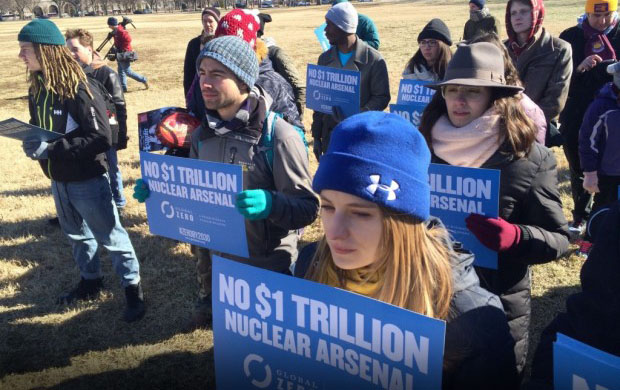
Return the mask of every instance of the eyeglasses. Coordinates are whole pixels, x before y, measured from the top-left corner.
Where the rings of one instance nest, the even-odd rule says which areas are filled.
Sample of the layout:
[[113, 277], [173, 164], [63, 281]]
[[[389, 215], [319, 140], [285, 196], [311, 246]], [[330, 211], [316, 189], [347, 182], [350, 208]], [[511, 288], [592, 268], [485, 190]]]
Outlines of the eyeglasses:
[[437, 40], [433, 39], [427, 39], [419, 41], [419, 46], [427, 46], [431, 48], [436, 47], [438, 44]]
[[470, 86], [466, 86], [449, 85], [441, 87], [441, 91], [442, 95], [446, 100], [455, 100], [462, 96], [469, 101], [475, 101], [483, 99], [484, 97], [483, 89], [480, 87]]

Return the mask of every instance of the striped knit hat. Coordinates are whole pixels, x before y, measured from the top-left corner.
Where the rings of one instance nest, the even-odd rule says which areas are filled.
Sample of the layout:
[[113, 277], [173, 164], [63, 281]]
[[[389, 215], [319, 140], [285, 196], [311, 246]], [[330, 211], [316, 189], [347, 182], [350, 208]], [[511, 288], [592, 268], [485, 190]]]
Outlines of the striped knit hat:
[[204, 47], [197, 58], [196, 67], [199, 68], [201, 61], [205, 58], [210, 58], [219, 62], [231, 71], [239, 79], [251, 89], [254, 85], [259, 75], [259, 67], [258, 60], [255, 53], [246, 41], [236, 36], [223, 36], [209, 41]]

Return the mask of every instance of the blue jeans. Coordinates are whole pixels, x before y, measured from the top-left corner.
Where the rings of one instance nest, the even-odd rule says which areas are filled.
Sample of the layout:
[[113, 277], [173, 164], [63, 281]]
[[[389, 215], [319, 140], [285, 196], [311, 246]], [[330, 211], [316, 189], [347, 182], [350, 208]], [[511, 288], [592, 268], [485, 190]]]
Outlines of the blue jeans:
[[121, 83], [123, 90], [126, 91], [127, 89], [127, 76], [137, 81], [144, 83], [147, 81], [146, 77], [134, 72], [131, 68], [129, 61], [117, 61], [118, 65], [118, 74], [120, 75]]
[[118, 167], [118, 163], [117, 150], [112, 146], [106, 153], [109, 169], [110, 185], [114, 201], [118, 209], [122, 209], [126, 204], [127, 202], [123, 192], [123, 187], [122, 176], [120, 171]]
[[95, 279], [101, 277], [100, 259], [98, 253], [98, 246], [102, 245], [108, 251], [116, 273], [120, 276], [123, 288], [140, 282], [139, 263], [127, 232], [121, 225], [116, 207], [113, 202], [107, 173], [94, 178], [78, 182], [61, 182], [52, 180], [52, 191], [61, 228], [72, 244], [73, 256], [79, 268], [81, 276], [85, 279]]

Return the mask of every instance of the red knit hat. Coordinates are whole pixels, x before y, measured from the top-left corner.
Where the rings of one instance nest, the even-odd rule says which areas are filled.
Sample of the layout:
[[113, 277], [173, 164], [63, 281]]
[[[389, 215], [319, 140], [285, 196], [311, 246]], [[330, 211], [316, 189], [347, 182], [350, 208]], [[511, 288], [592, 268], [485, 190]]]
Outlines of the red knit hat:
[[247, 10], [237, 8], [233, 10], [220, 19], [218, 26], [215, 32], [215, 37], [228, 36], [237, 36], [241, 38], [249, 44], [254, 50], [256, 46], [257, 33], [260, 28], [260, 22], [258, 16]]

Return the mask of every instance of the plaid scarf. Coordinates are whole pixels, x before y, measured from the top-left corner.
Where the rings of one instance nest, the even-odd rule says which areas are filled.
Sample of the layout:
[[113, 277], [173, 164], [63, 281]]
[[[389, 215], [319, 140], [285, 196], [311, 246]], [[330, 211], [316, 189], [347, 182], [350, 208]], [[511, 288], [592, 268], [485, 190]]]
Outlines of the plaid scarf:
[[250, 92], [247, 99], [242, 104], [236, 115], [232, 119], [227, 121], [221, 119], [217, 111], [207, 109], [205, 119], [207, 123], [205, 130], [213, 136], [222, 136], [233, 131], [236, 134], [246, 136], [256, 140], [260, 139], [267, 109], [266, 107], [265, 100], [261, 97], [260, 92], [255, 86]]
[[510, 49], [514, 52], [517, 57], [529, 47], [533, 44], [536, 39], [536, 35], [542, 26], [543, 20], [544, 20], [545, 10], [543, 0], [530, 0], [531, 12], [531, 18], [532, 22], [526, 42], [522, 45], [519, 44], [517, 34], [512, 27], [510, 12], [513, 0], [509, 0], [506, 9], [505, 20], [509, 45]]

